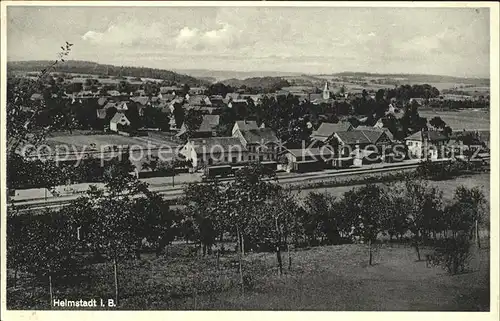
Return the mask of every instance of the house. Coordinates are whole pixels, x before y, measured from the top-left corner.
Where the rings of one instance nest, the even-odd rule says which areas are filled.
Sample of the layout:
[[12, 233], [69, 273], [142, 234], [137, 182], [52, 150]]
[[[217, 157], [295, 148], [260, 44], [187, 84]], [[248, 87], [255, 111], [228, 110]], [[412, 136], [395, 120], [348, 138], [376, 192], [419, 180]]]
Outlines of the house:
[[157, 96], [157, 98], [162, 99], [160, 100], [170, 101], [176, 98], [176, 93], [175, 92], [169, 93], [162, 93], [160, 92]]
[[333, 158], [333, 151], [324, 147], [322, 148], [291, 149], [284, 150], [280, 154], [280, 163], [282, 163], [282, 167], [285, 171], [289, 172], [293, 171], [295, 172], [299, 172], [318, 171], [324, 169], [326, 163]]
[[226, 106], [225, 101], [224, 103], [224, 98], [220, 95], [213, 95], [209, 97], [210, 102], [213, 107], [217, 108], [221, 108]]
[[233, 137], [235, 133], [235, 132], [239, 130], [240, 131], [244, 131], [254, 129], [258, 129], [257, 122], [255, 121], [248, 121], [242, 120], [240, 121], [236, 121], [233, 127], [232, 132]]
[[114, 107], [117, 108], [118, 111], [123, 111], [128, 110], [127, 102], [125, 101], [119, 101], [121, 102], [117, 102]]
[[189, 94], [192, 95], [199, 95], [203, 94], [206, 90], [206, 88], [204, 87], [193, 87], [189, 89]]
[[202, 95], [194, 95], [192, 96], [188, 96], [185, 103], [186, 105], [186, 109], [195, 109], [198, 107], [206, 106], [211, 107], [211, 102], [209, 98], [209, 97]]
[[[202, 121], [198, 129], [194, 130], [192, 134], [193, 137], [207, 137], [216, 136], [216, 128], [219, 124], [220, 120], [220, 115], [202, 115]], [[180, 131], [175, 136], [180, 137], [187, 133], [188, 129], [185, 124], [182, 124]]]
[[160, 87], [160, 94], [165, 94], [178, 92], [182, 90], [182, 88], [175, 86], [164, 86]]
[[126, 116], [121, 112], [117, 112], [113, 117], [110, 122], [110, 130], [117, 132], [122, 130], [121, 127], [124, 126], [129, 126], [130, 124], [130, 122]]
[[212, 137], [208, 138], [198, 138], [190, 139], [184, 146], [180, 152], [188, 161], [191, 161], [194, 169], [198, 169], [210, 165], [233, 164], [240, 164], [246, 162], [248, 153], [246, 149], [242, 144], [239, 138], [233, 137]]
[[241, 95], [241, 98], [247, 100], [247, 99], [251, 99], [256, 106], [260, 105], [262, 102], [263, 96], [264, 98], [263, 94], [245, 94]]
[[380, 127], [379, 122], [377, 122], [373, 127], [371, 126], [367, 126], [361, 125], [355, 128], [357, 129], [354, 130], [362, 131], [366, 131], [385, 132], [386, 134], [392, 142], [394, 139], [393, 134], [386, 128]]
[[130, 100], [135, 102], [143, 106], [151, 105], [150, 104], [150, 102], [149, 97], [145, 96], [134, 96], [136, 97], [131, 97]]
[[337, 132], [349, 131], [353, 129], [353, 125], [348, 122], [328, 123], [324, 122], [319, 126], [317, 130], [312, 132], [311, 139], [325, 143]]
[[233, 99], [235, 100], [231, 100], [228, 104], [228, 107], [231, 108], [247, 107], [248, 103], [247, 100], [243, 99]]
[[441, 133], [441, 132], [433, 130], [422, 130], [411, 135], [404, 139], [407, 147], [408, 147], [408, 157], [413, 158], [421, 159], [425, 158], [433, 160], [444, 157], [445, 151], [445, 147], [450, 139]]
[[146, 94], [144, 89], [139, 89], [135, 91], [134, 94], [134, 95], [139, 96], [145, 96]]
[[225, 97], [225, 102], [227, 105], [230, 101], [234, 100], [242, 98], [240, 97], [242, 96], [238, 93], [227, 93]]
[[106, 105], [108, 101], [108, 98], [106, 97], [100, 97], [97, 101], [98, 105], [101, 106], [101, 107]]
[[108, 110], [106, 109], [113, 108], [117, 108], [116, 106], [116, 102], [109, 101], [104, 105], [103, 109]]
[[411, 104], [416, 103], [420, 106], [423, 106], [425, 104], [426, 100], [423, 98], [410, 98], [409, 101], [410, 106]]
[[388, 156], [392, 155], [392, 140], [386, 131], [382, 130], [363, 130], [353, 129], [355, 130], [334, 133], [334, 136], [338, 145], [335, 147], [338, 152], [338, 158], [349, 157], [353, 157], [354, 165], [359, 165], [362, 163], [366, 163], [370, 160], [365, 156], [374, 155], [380, 156], [373, 159], [379, 161], [385, 160]]
[[122, 94], [119, 91], [115, 90], [111, 90], [107, 91], [107, 94], [110, 96], [119, 96]]
[[233, 137], [239, 138], [242, 144], [248, 151], [248, 157], [249, 161], [276, 161], [280, 146], [279, 141], [274, 131], [269, 128], [254, 128], [243, 130], [233, 128]]

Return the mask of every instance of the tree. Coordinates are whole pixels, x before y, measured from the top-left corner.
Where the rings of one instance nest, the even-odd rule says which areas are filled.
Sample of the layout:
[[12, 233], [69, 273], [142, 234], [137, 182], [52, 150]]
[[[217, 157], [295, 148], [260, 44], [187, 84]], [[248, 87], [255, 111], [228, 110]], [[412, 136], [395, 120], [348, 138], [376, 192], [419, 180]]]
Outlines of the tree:
[[201, 115], [201, 114], [196, 111], [191, 109], [187, 111], [184, 121], [184, 124], [186, 128], [186, 133], [187, 137], [192, 137], [194, 132], [199, 129], [200, 126], [203, 119]]
[[404, 209], [408, 216], [408, 227], [413, 235], [413, 241], [417, 254], [418, 260], [421, 260], [419, 243], [424, 239], [428, 238], [429, 232], [436, 229], [435, 219], [439, 214], [441, 209], [442, 193], [437, 188], [428, 186], [427, 184], [422, 181], [414, 180], [407, 180], [405, 183], [405, 199], [403, 204]]
[[460, 208], [466, 215], [459, 220], [469, 226], [468, 230], [472, 235], [472, 229], [474, 229], [475, 234], [477, 243], [480, 248], [479, 226], [488, 221], [488, 220], [484, 218], [484, 208], [487, 202], [483, 192], [477, 187], [469, 188], [465, 186], [460, 186], [455, 189], [454, 199], [456, 206]]
[[184, 123], [185, 117], [184, 109], [183, 108], [181, 103], [175, 102], [174, 105], [173, 115], [175, 120], [176, 126], [178, 129]]
[[379, 232], [383, 231], [383, 218], [387, 210], [386, 203], [387, 197], [383, 189], [375, 185], [370, 184], [356, 190], [352, 190], [348, 196], [350, 199], [355, 201], [353, 211], [354, 209], [355, 222], [353, 229], [353, 235], [359, 237], [364, 243], [368, 243], [369, 253], [369, 266], [373, 263], [372, 245], [376, 240]]
[[441, 119], [442, 118], [438, 116], [434, 116], [429, 122], [430, 125], [437, 129], [444, 129], [446, 127], [446, 123]]
[[117, 89], [120, 93], [129, 93], [131, 92], [131, 88], [129, 82], [125, 80], [121, 80], [118, 84]]

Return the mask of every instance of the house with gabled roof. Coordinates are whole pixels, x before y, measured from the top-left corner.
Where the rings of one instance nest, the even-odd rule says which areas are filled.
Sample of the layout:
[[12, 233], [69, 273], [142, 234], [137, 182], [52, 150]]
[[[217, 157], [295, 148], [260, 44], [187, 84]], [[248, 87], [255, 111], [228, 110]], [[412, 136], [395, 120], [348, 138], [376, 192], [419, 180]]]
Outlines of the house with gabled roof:
[[385, 132], [391, 141], [394, 140], [393, 134], [391, 133], [389, 129], [377, 126], [369, 126], [361, 125], [355, 128], [355, 130], [361, 131], [366, 131]]
[[239, 138], [243, 145], [247, 149], [249, 153], [248, 155], [249, 161], [276, 161], [278, 153], [280, 152], [280, 143], [274, 131], [269, 128], [258, 128], [255, 122], [244, 123], [239, 126], [237, 121], [233, 127], [232, 136]]
[[440, 132], [436, 130], [421, 130], [405, 138], [405, 142], [408, 149], [408, 153], [409, 157], [415, 159], [429, 159], [433, 160], [444, 157], [445, 151], [445, 147], [450, 139]]
[[291, 149], [284, 149], [279, 155], [282, 168], [288, 172], [306, 172], [323, 170], [328, 162], [334, 158], [334, 151], [327, 147], [323, 147], [319, 148]]
[[135, 102], [143, 106], [145, 106], [150, 105], [150, 101], [149, 97], [145, 96], [134, 96], [136, 97], [131, 97], [130, 100]]
[[[197, 129], [192, 132], [192, 136], [196, 138], [203, 137], [207, 137], [216, 136], [216, 129], [219, 124], [220, 120], [220, 115], [202, 115], [202, 121], [198, 129]], [[179, 131], [175, 136], [180, 137], [187, 133], [188, 129], [184, 123], [181, 127]]]
[[198, 169], [206, 166], [228, 164], [241, 164], [248, 161], [247, 156], [248, 152], [241, 142], [239, 138], [235, 137], [210, 137], [208, 138], [197, 138], [189, 139], [180, 152], [187, 160], [192, 162], [193, 168]]
[[256, 121], [252, 121], [240, 120], [241, 121], [236, 121], [233, 127], [232, 132], [233, 136], [237, 130], [242, 131], [253, 129], [258, 129], [259, 127]]
[[231, 108], [245, 107], [249, 104], [248, 103], [246, 99], [233, 99], [228, 103], [228, 107]]
[[117, 112], [110, 121], [110, 130], [117, 132], [120, 131], [122, 126], [130, 126], [131, 123], [124, 113], [120, 112]]
[[344, 132], [349, 131], [353, 129], [352, 123], [346, 122], [330, 123], [324, 122], [319, 126], [317, 130], [312, 132], [311, 139], [314, 140], [325, 143], [326, 142], [333, 137], [336, 132]]

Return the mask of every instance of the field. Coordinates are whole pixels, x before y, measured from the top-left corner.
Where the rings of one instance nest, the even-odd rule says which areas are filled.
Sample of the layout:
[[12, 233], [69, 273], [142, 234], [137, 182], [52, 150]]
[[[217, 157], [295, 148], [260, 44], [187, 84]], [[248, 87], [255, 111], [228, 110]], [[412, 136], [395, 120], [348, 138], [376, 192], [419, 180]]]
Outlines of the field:
[[[177, 244], [169, 249], [169, 256], [160, 258], [149, 256], [120, 263], [118, 272], [120, 288], [118, 309], [217, 310], [326, 310], [343, 311], [364, 310], [485, 311], [489, 310], [489, 249], [473, 249], [469, 269], [466, 273], [451, 276], [439, 267], [426, 267], [425, 261], [416, 261], [415, 249], [402, 245], [378, 245], [375, 250], [373, 267], [367, 265], [367, 246], [358, 244], [327, 246], [291, 251], [291, 269], [288, 268], [288, 255], [284, 253], [284, 276], [277, 276], [276, 257], [274, 253], [250, 253], [245, 256], [243, 266], [246, 287], [242, 295], [238, 281], [238, 270], [234, 253], [221, 256], [218, 265], [216, 256], [194, 257], [179, 256], [180, 250], [186, 254], [192, 245]], [[114, 298], [112, 265], [108, 263], [94, 264], [77, 278], [65, 282], [56, 278], [53, 285], [54, 297], [71, 299], [86, 298]], [[34, 289], [29, 278], [21, 278], [16, 288], [8, 287], [8, 308], [27, 308], [48, 309], [49, 296], [46, 282], [40, 281]], [[12, 274], [8, 273], [10, 285], [12, 281]], [[431, 250], [423, 248], [423, 255]]]
[[[458, 177], [450, 180], [436, 181], [429, 181], [429, 184], [438, 187], [443, 193], [443, 197], [444, 201], [448, 201], [452, 199], [455, 190], [458, 186], [463, 185], [470, 188], [476, 186], [481, 188], [487, 199], [490, 197], [490, 177], [489, 173], [478, 174]], [[305, 198], [309, 192], [327, 192], [337, 197], [341, 197], [346, 192], [361, 185], [356, 185], [354, 186], [343, 186], [320, 188], [304, 189], [297, 193], [300, 198]]]
[[433, 117], [438, 116], [442, 118], [454, 131], [460, 131], [464, 129], [469, 130], [490, 130], [490, 112], [483, 110], [471, 110], [449, 111], [425, 110], [418, 110], [421, 117], [426, 117], [429, 122]]

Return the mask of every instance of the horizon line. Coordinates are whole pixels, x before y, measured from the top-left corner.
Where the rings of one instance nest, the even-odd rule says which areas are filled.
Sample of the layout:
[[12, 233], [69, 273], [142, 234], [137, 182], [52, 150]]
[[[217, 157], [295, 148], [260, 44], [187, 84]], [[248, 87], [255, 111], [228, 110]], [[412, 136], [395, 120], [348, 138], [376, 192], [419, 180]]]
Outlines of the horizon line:
[[[459, 76], [436, 74], [416, 73], [400, 72], [402, 73], [380, 72], [358, 71], [343, 71], [327, 73], [309, 73], [294, 71], [270, 70], [262, 70], [246, 71], [231, 69], [233, 70], [197, 68], [158, 68], [141, 65], [123, 65], [108, 63], [102, 63], [90, 60], [68, 59], [64, 62], [85, 62], [94, 63], [100, 65], [108, 65], [118, 67], [146, 68], [151, 69], [170, 71], [174, 72], [181, 71], [194, 71], [217, 72], [251, 73], [281, 73], [301, 75], [312, 76], [331, 76], [349, 73], [358, 74], [364, 74], [376, 76], [378, 75], [391, 76], [431, 76], [446, 77], [462, 79], [478, 79], [491, 80], [491, 75], [485, 76]], [[6, 63], [33, 62], [53, 62], [57, 59], [40, 59], [18, 60], [12, 60], [10, 61], [7, 59]], [[198, 78], [193, 76], [191, 77]]]

